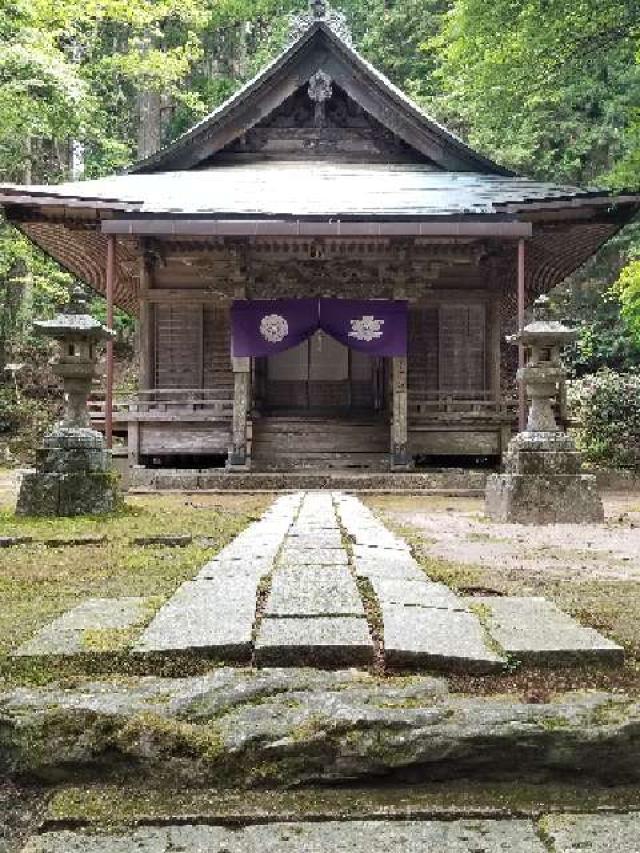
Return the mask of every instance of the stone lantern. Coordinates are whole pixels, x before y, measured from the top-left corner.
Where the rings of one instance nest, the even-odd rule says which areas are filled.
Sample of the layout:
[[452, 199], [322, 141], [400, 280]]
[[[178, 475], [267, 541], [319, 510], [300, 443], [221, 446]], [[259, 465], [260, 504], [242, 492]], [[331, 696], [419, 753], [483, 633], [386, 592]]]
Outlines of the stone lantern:
[[112, 512], [118, 504], [117, 478], [111, 469], [111, 456], [100, 433], [91, 428], [87, 404], [93, 381], [98, 376], [97, 351], [99, 345], [115, 334], [88, 314], [81, 290], [76, 290], [66, 311], [47, 321], [35, 321], [34, 326], [38, 332], [57, 341], [59, 347], [53, 370], [62, 379], [64, 391], [64, 418], [44, 437], [42, 447], [36, 452], [36, 472], [25, 474], [21, 485], [16, 512], [22, 515], [49, 516], [67, 516], [101, 514]]
[[534, 319], [517, 334], [508, 338], [509, 342], [524, 345], [527, 357], [526, 365], [518, 371], [518, 379], [524, 382], [530, 405], [526, 429], [513, 438], [504, 459], [505, 474], [491, 475], [487, 484], [485, 510], [488, 517], [497, 521], [529, 523], [588, 522], [603, 520], [604, 514], [601, 500], [597, 492], [595, 477], [581, 473], [581, 458], [573, 440], [556, 422], [553, 406], [560, 384], [567, 375], [561, 360], [561, 350], [576, 339], [578, 332], [549, 317], [549, 298], [542, 296], [534, 303]]

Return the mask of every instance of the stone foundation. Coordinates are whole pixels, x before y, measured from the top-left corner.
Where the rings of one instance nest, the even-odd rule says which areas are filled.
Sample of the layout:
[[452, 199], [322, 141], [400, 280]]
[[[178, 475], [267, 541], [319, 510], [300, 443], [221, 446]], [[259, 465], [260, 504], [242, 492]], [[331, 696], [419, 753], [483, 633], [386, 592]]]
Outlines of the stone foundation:
[[59, 427], [44, 438], [42, 447], [37, 452], [37, 471], [24, 476], [21, 486], [16, 509], [17, 515], [32, 516], [60, 516], [101, 515], [111, 513], [120, 505], [119, 476], [111, 470], [111, 454], [105, 447], [102, 435], [92, 429]]
[[110, 513], [118, 509], [120, 502], [118, 486], [118, 475], [113, 472], [81, 472], [66, 474], [36, 472], [24, 475], [16, 508], [16, 514], [26, 516], [60, 516], [101, 515]]
[[575, 523], [600, 522], [604, 520], [604, 510], [597, 490], [595, 475], [533, 475], [504, 474], [491, 476], [487, 482], [485, 512], [493, 521], [532, 524]]
[[489, 476], [485, 496], [485, 513], [493, 521], [536, 524], [600, 522], [604, 520], [604, 509], [597, 489], [596, 476], [581, 474], [581, 457], [570, 438], [562, 433], [542, 433], [524, 432], [514, 438], [505, 457], [506, 473]]

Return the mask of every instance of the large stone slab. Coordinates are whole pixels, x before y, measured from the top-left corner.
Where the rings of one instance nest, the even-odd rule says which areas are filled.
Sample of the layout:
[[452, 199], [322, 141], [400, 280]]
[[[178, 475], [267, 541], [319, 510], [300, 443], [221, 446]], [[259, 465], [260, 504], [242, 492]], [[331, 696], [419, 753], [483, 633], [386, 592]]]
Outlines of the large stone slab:
[[524, 663], [539, 665], [569, 665], [595, 663], [618, 665], [624, 661], [624, 649], [592, 629], [581, 625], [546, 599], [537, 597], [475, 597], [466, 599], [467, 606], [482, 608], [481, 615], [490, 634], [505, 651]]
[[250, 659], [253, 626], [256, 608], [258, 579], [251, 576], [244, 576], [231, 583], [226, 577], [185, 583], [168, 603], [163, 606], [132, 650], [139, 653], [161, 653], [199, 651], [219, 660], [246, 662]]
[[219, 851], [226, 853], [398, 853], [402, 851], [408, 853], [507, 853], [545, 853], [547, 849], [537, 836], [533, 822], [528, 820], [384, 821], [355, 821], [277, 822], [237, 827], [193, 825], [136, 828], [124, 833], [110, 835], [68, 831], [47, 833], [31, 840], [22, 853], [132, 853], [169, 853], [176, 850], [185, 853], [201, 853]]
[[308, 669], [247, 670], [221, 666], [200, 677], [179, 679], [155, 678], [101, 680], [68, 686], [16, 687], [0, 696], [0, 775], [77, 782], [79, 776], [86, 785], [105, 778], [105, 770], [135, 766], [137, 779], [165, 783], [227, 788], [276, 784], [288, 786], [387, 779], [391, 783], [470, 779], [486, 785], [487, 779], [513, 781], [514, 768], [522, 779], [580, 780], [580, 784], [637, 784], [640, 780], [640, 704], [632, 698], [610, 693], [571, 693], [544, 703], [523, 703], [514, 696], [468, 697], [447, 694], [443, 680], [420, 676], [384, 679], [353, 669], [343, 672]]
[[275, 617], [298, 616], [364, 616], [364, 608], [354, 580], [345, 567], [321, 566], [306, 566], [295, 569], [282, 569], [273, 574], [272, 587], [265, 611], [265, 615]]
[[388, 665], [402, 668], [429, 667], [476, 673], [488, 673], [498, 671], [504, 666], [504, 660], [488, 647], [482, 627], [478, 619], [471, 613], [449, 609], [407, 607], [381, 602], [385, 652], [385, 659]]
[[138, 625], [142, 625], [149, 615], [147, 601], [143, 598], [120, 598], [118, 599], [89, 599], [64, 614], [37, 632], [33, 638], [20, 646], [14, 654], [18, 656], [69, 655], [116, 650], [127, 644], [124, 632]]
[[340, 666], [366, 665], [372, 662], [374, 651], [366, 620], [360, 617], [341, 617], [287, 618], [266, 618], [261, 621], [255, 645], [255, 659], [258, 666], [312, 666], [318, 664]]
[[555, 853], [630, 853], [638, 853], [640, 849], [640, 812], [626, 814], [550, 815], [541, 821], [545, 833], [552, 843]]

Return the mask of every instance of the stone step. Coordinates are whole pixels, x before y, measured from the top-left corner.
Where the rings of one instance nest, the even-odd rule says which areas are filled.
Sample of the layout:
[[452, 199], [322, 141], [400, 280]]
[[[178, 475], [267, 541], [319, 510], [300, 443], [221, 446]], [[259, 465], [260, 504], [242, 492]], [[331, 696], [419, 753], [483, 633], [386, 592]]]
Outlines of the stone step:
[[66, 656], [98, 653], [102, 651], [114, 651], [127, 646], [131, 629], [140, 628], [150, 615], [146, 598], [88, 599], [62, 615], [41, 629], [28, 641], [22, 644], [14, 653], [14, 657]]
[[262, 619], [255, 645], [255, 661], [258, 666], [270, 667], [277, 666], [367, 666], [373, 662], [374, 647], [365, 618], [349, 616], [322, 617], [268, 618]]
[[504, 667], [505, 659], [489, 648], [486, 636], [477, 617], [470, 613], [459, 609], [436, 607], [429, 608], [391, 604], [381, 601], [383, 624], [385, 659], [388, 666], [403, 669], [424, 668], [482, 674], [498, 672]]
[[450, 496], [483, 496], [487, 477], [484, 471], [446, 471], [403, 473], [375, 472], [363, 473], [328, 470], [325, 464], [317, 469], [300, 472], [247, 472], [243, 473], [220, 470], [189, 470], [136, 468], [131, 472], [130, 491], [141, 493], [166, 490], [227, 492], [286, 491], [320, 489], [354, 491], [411, 492]]
[[469, 597], [464, 601], [469, 607], [481, 609], [481, 617], [489, 633], [505, 652], [522, 663], [533, 666], [622, 665], [624, 661], [624, 649], [592, 629], [581, 625], [546, 599], [537, 597], [492, 597]]
[[541, 840], [532, 821], [515, 819], [508, 821], [462, 819], [453, 821], [362, 821], [282, 822], [234, 827], [192, 824], [160, 827], [154, 826], [135, 828], [120, 833], [98, 834], [76, 831], [49, 832], [30, 840], [22, 853], [129, 853], [134, 850], [138, 853], [152, 853], [222, 851], [226, 853], [317, 853], [395, 853], [399, 850], [414, 851], [445, 851], [449, 853], [492, 853], [509, 850], [519, 853], [548, 853], [549, 849]]

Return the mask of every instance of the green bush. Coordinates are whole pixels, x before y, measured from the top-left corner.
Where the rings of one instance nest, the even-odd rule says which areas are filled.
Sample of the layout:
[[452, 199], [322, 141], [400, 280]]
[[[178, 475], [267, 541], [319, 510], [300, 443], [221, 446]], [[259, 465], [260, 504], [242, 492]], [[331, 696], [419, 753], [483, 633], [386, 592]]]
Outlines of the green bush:
[[35, 457], [35, 451], [41, 442], [43, 435], [53, 424], [60, 414], [60, 402], [46, 398], [36, 398], [28, 396], [16, 397], [13, 387], [0, 388], [0, 441], [4, 448], [4, 461], [26, 464], [33, 464]]
[[568, 386], [568, 400], [572, 417], [577, 421], [576, 438], [579, 449], [583, 452], [585, 459], [595, 464], [611, 468], [640, 468], [640, 376], [633, 374], [622, 374], [605, 369], [572, 382]]

